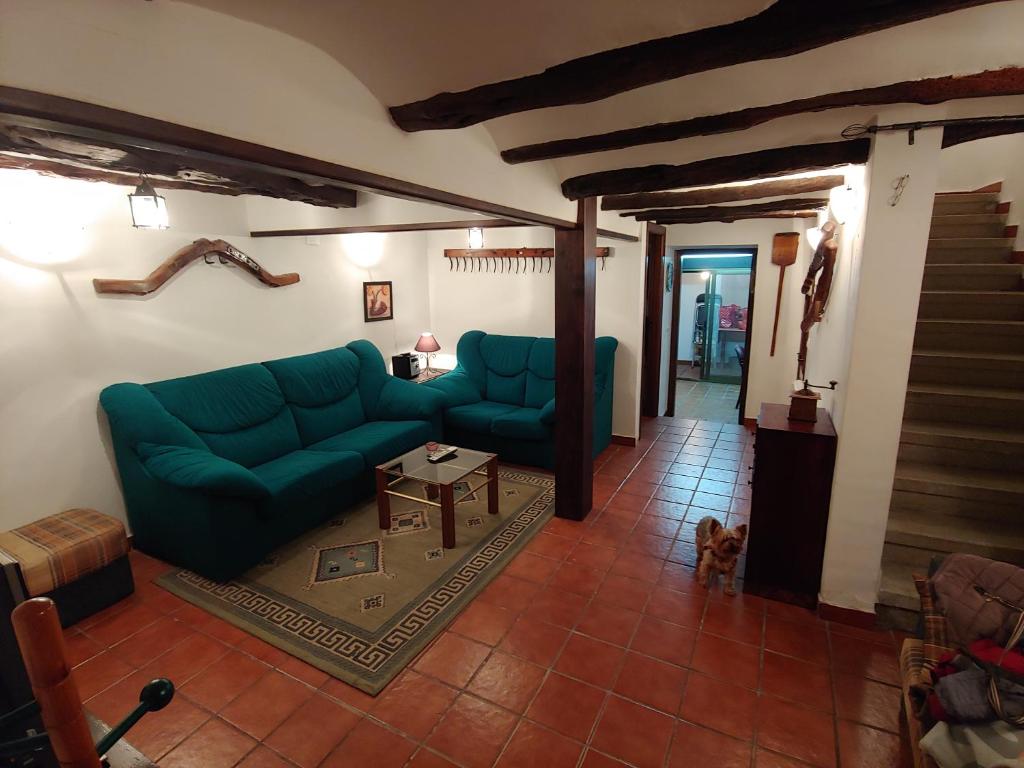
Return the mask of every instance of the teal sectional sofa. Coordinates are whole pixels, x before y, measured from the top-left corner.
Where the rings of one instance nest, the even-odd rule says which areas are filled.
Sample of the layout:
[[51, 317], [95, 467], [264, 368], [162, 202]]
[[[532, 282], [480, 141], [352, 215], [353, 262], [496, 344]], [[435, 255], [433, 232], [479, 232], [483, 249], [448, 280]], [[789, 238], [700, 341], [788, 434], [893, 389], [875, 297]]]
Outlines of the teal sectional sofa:
[[140, 550], [218, 581], [229, 580], [262, 560], [272, 549], [310, 529], [372, 491], [374, 466], [432, 439], [441, 439], [442, 393], [389, 375], [380, 352], [369, 341], [361, 340], [336, 349], [148, 384], [120, 383], [105, 388], [99, 398], [108, 418], [134, 543]]
[[[445, 394], [444, 433], [446, 443], [497, 453], [502, 461], [553, 469], [555, 456], [555, 343], [553, 338], [496, 335], [474, 330], [463, 334], [457, 345], [458, 366], [453, 371], [425, 384]], [[614, 365], [617, 340], [611, 337], [598, 337], [595, 342], [593, 453], [595, 457], [611, 442]]]

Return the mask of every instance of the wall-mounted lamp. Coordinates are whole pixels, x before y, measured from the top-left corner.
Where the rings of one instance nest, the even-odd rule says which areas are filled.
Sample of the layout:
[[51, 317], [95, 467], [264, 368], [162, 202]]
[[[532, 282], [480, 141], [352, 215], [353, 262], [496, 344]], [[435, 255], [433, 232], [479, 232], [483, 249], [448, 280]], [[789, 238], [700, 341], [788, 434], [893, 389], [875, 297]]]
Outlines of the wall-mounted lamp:
[[482, 249], [484, 244], [483, 231], [481, 227], [472, 227], [468, 229], [468, 247], [471, 249]]
[[700, 274], [700, 278], [705, 281], [707, 281], [710, 277], [710, 272], [708, 271], [702, 271]]
[[850, 184], [832, 189], [829, 196], [830, 198], [829, 206], [833, 215], [838, 223], [844, 224], [855, 216], [859, 207], [859, 201], [856, 192]]
[[823, 234], [821, 227], [813, 227], [806, 230], [805, 236], [813, 252], [816, 251], [819, 244], [820, 244]]
[[146, 229], [167, 229], [169, 225], [168, 215], [165, 198], [159, 195], [151, 183], [143, 175], [134, 193], [128, 195], [134, 227]]

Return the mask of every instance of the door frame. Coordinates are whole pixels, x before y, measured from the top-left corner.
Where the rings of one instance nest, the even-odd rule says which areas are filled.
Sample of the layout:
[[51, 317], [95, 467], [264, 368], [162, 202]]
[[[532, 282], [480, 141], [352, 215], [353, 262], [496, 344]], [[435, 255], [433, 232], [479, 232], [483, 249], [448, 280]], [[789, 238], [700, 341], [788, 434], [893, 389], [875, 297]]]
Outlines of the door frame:
[[677, 278], [675, 282], [672, 298], [673, 305], [672, 312], [673, 321], [672, 336], [672, 363], [669, 367], [669, 373], [667, 385], [670, 396], [666, 415], [674, 416], [676, 381], [675, 359], [677, 355], [679, 334], [680, 302], [679, 280], [683, 274], [682, 267], [683, 256], [687, 252], [699, 252], [704, 253], [749, 251], [751, 256], [747, 309], [747, 326], [744, 341], [744, 358], [739, 397], [738, 423], [742, 425], [745, 420], [748, 381], [751, 370], [751, 345], [754, 317], [755, 284], [758, 253], [757, 245], [698, 247], [688, 246], [673, 249], [672, 260]]
[[646, 234], [646, 257], [644, 303], [644, 320], [640, 396], [640, 417], [656, 417], [662, 415], [659, 411], [663, 322], [665, 283], [664, 258], [666, 254], [666, 230], [664, 226], [648, 223]]

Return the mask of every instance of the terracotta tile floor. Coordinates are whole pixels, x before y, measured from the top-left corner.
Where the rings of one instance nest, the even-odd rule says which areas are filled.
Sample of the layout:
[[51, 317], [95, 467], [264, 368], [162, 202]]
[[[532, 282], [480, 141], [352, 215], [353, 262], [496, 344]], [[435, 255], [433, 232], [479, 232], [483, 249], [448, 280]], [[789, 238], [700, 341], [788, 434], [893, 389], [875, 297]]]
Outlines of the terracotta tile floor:
[[68, 648], [88, 708], [110, 723], [129, 712], [143, 683], [156, 676], [172, 677], [179, 691], [169, 709], [143, 719], [129, 738], [161, 766], [334, 767], [536, 766], [778, 768], [803, 766], [885, 768], [910, 765], [900, 734], [896, 637], [823, 622], [807, 611], [749, 596], [724, 597], [720, 584], [708, 594], [694, 581], [694, 522], [712, 512], [732, 524], [747, 519], [751, 436], [735, 425], [663, 418], [645, 424], [645, 438], [637, 448], [610, 447], [595, 464], [595, 510], [584, 524], [554, 519], [498, 578], [378, 698], [368, 696], [165, 592], [150, 581], [167, 567], [137, 552], [132, 555], [138, 587], [136, 595], [67, 631]]

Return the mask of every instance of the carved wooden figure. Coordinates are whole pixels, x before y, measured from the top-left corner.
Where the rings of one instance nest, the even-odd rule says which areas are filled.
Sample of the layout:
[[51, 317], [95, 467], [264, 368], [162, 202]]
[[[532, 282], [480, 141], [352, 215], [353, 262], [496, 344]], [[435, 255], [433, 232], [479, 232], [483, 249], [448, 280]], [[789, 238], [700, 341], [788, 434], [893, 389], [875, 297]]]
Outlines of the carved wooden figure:
[[804, 296], [804, 311], [801, 323], [801, 338], [798, 356], [797, 379], [801, 380], [805, 378], [809, 332], [813, 325], [821, 320], [823, 315], [831, 287], [838, 245], [834, 242], [835, 226], [834, 222], [827, 222], [822, 227], [822, 237], [816, 249], [801, 289]]

